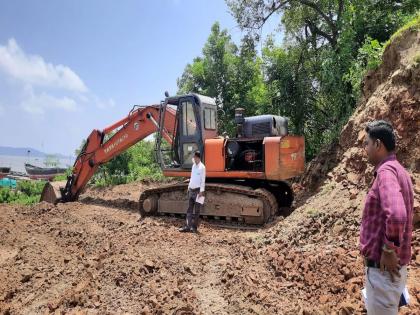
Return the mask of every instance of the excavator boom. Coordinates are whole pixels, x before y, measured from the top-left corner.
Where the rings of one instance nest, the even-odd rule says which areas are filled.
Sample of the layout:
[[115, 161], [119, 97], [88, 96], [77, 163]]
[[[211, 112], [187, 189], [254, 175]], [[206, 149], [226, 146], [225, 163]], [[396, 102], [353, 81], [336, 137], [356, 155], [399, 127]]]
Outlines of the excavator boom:
[[[158, 121], [163, 107], [160, 105], [153, 105], [134, 108], [126, 117], [100, 131], [96, 129], [92, 131], [87, 140], [80, 153], [76, 159], [72, 170], [72, 174], [68, 177], [67, 182], [50, 182], [44, 188], [41, 197], [41, 201], [46, 201], [52, 203], [72, 201], [76, 200], [81, 192], [100, 165], [117, 156], [138, 142], [159, 130], [159, 126]], [[172, 144], [174, 137], [173, 133], [176, 123], [176, 111], [170, 107], [165, 107], [165, 120], [160, 131], [167, 142]]]

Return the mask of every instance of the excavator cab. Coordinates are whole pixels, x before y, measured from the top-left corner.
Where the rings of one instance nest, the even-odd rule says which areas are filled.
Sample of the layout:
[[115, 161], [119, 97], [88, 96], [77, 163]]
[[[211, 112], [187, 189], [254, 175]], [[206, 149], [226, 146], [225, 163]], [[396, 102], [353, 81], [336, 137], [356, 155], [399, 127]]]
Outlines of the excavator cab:
[[[192, 158], [195, 151], [198, 150], [202, 153], [202, 158], [205, 162], [204, 143], [205, 139], [217, 137], [217, 106], [214, 99], [197, 94], [188, 94], [183, 96], [168, 97], [162, 102], [161, 107], [159, 121], [159, 129], [156, 136], [156, 147], [157, 159], [163, 170], [177, 169], [182, 170], [187, 170], [192, 168]], [[165, 126], [165, 116], [168, 112], [168, 107], [176, 111], [175, 118], [174, 130], [164, 130]], [[162, 141], [164, 132], [172, 134], [173, 140], [171, 146]]]

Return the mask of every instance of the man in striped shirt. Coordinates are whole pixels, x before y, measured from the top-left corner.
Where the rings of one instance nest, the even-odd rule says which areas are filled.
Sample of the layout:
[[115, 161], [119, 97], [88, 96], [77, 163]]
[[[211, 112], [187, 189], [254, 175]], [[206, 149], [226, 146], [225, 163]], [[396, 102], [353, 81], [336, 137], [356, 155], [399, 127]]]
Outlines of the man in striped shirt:
[[407, 281], [407, 267], [411, 257], [411, 244], [413, 224], [413, 206], [414, 200], [412, 183], [409, 174], [397, 160], [394, 152], [395, 148], [395, 136], [392, 126], [386, 121], [374, 121], [367, 125], [365, 147], [369, 161], [375, 166], [373, 183], [367, 195], [362, 220], [360, 234], [360, 251], [365, 258], [366, 272], [366, 308], [369, 315], [376, 315], [397, 314], [400, 298]]

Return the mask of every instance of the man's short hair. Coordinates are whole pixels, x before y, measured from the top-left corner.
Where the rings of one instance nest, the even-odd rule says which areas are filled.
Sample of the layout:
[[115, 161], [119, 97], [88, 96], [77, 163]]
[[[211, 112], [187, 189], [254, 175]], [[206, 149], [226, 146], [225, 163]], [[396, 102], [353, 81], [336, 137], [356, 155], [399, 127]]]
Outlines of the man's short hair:
[[369, 136], [373, 140], [380, 140], [384, 145], [387, 151], [391, 151], [395, 150], [395, 136], [394, 131], [392, 126], [389, 122], [382, 120], [376, 120], [368, 123], [365, 129]]
[[199, 152], [198, 150], [194, 152], [194, 156], [200, 158], [201, 160], [201, 155], [200, 150]]

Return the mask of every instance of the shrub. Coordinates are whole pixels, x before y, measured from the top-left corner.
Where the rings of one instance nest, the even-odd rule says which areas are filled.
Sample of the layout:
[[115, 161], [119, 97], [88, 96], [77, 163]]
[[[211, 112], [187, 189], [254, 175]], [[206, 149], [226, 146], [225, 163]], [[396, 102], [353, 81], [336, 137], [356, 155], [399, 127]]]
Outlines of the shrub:
[[28, 204], [32, 204], [38, 202], [40, 198], [42, 190], [45, 184], [45, 181], [29, 181], [26, 180], [22, 181], [18, 181], [16, 189], [12, 189], [5, 187], [0, 189], [0, 203], [7, 203]]
[[352, 85], [353, 94], [356, 99], [360, 97], [361, 87], [362, 82], [365, 76], [368, 71], [377, 69], [382, 62], [382, 55], [384, 50], [384, 46], [376, 40], [372, 40], [369, 36], [365, 41], [363, 45], [358, 51], [358, 55], [355, 61], [350, 68], [349, 72], [344, 76], [344, 80]]

